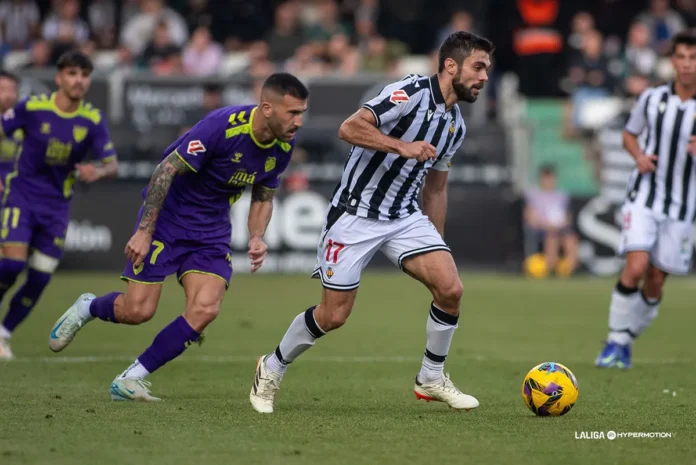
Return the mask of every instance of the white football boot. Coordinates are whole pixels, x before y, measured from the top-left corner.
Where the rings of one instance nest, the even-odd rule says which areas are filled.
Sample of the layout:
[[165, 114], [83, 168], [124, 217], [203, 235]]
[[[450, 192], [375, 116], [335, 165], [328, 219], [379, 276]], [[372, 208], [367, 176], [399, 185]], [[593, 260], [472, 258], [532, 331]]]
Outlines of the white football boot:
[[472, 396], [462, 393], [452, 382], [447, 374], [438, 381], [431, 383], [420, 383], [417, 377], [415, 382], [414, 393], [418, 399], [426, 400], [427, 402], [434, 401], [444, 402], [452, 408], [458, 410], [464, 410], [468, 411], [479, 406], [478, 400]]
[[253, 408], [260, 413], [272, 413], [274, 409], [274, 398], [280, 387], [282, 377], [276, 373], [267, 370], [265, 366], [265, 361], [269, 355], [260, 357], [257, 362], [256, 371], [256, 376], [249, 397]]
[[78, 310], [80, 305], [96, 298], [94, 294], [85, 293], [81, 295], [73, 304], [55, 323], [51, 331], [49, 339], [49, 347], [54, 352], [59, 352], [69, 345], [83, 325], [89, 321], [81, 317]]
[[11, 350], [10, 345], [10, 339], [0, 337], [0, 360], [4, 360], [6, 361], [15, 359]]
[[116, 379], [112, 382], [110, 392], [112, 401], [137, 401], [154, 402], [161, 401], [161, 399], [153, 396], [150, 393], [150, 389], [151, 383], [142, 379], [132, 378], [124, 378], [120, 379]]

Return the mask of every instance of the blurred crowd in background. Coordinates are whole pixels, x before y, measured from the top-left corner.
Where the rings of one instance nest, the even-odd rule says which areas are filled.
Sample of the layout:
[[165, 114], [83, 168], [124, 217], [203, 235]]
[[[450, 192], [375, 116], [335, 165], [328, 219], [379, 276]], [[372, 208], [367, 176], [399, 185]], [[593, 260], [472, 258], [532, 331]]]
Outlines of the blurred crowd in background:
[[666, 77], [660, 62], [672, 34], [696, 24], [696, 0], [509, 0], [453, 0], [437, 2], [436, 8], [426, 0], [94, 0], [1, 0], [0, 5], [1, 52], [7, 67], [42, 67], [52, 65], [64, 49], [78, 47], [97, 58], [98, 66], [148, 70], [157, 75], [184, 74], [198, 76], [242, 72], [261, 77], [279, 69], [310, 76], [337, 73], [348, 75], [364, 72], [400, 74], [408, 57], [429, 57], [429, 70], [434, 70], [433, 52], [447, 34], [455, 30], [470, 30], [490, 37], [497, 45], [495, 72], [512, 71], [520, 76], [520, 91], [531, 96], [554, 96], [582, 89], [583, 95], [612, 93], [635, 94], [655, 80]]

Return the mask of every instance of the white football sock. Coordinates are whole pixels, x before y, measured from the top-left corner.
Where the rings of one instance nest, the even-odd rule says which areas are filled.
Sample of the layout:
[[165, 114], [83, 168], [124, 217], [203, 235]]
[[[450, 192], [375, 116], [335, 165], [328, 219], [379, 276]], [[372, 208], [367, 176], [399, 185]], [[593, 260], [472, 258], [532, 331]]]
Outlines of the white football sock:
[[90, 311], [90, 307], [91, 303], [94, 299], [86, 299], [81, 301], [78, 305], [78, 312], [79, 316], [87, 321], [93, 320], [94, 318]]
[[150, 374], [148, 370], [144, 368], [142, 364], [137, 359], [116, 379], [123, 379], [127, 378], [136, 379], [143, 379]]
[[641, 298], [637, 288], [629, 289], [619, 283], [613, 291], [611, 301], [609, 315], [609, 333], [606, 341], [617, 343], [621, 345], [631, 345], [635, 336], [631, 329], [633, 320], [639, 312], [639, 306], [642, 299]]
[[658, 316], [659, 312], [660, 299], [650, 299], [645, 297], [641, 291], [641, 297], [637, 307], [637, 311], [632, 323], [631, 331], [634, 333], [636, 338], [645, 332], [645, 331], [652, 323], [654, 319]]
[[280, 343], [275, 351], [266, 361], [266, 368], [271, 371], [282, 375], [285, 371], [290, 363], [315, 344], [316, 339], [326, 334], [318, 325], [314, 317], [314, 309], [317, 307], [312, 307], [302, 313], [297, 315], [289, 327]]
[[0, 323], [0, 338], [10, 340], [12, 335], [10, 331], [5, 328], [3, 324], [2, 326]]
[[443, 377], [444, 367], [444, 363], [448, 353], [458, 321], [458, 316], [454, 316], [445, 312], [437, 307], [433, 303], [427, 320], [426, 329], [427, 337], [426, 348], [418, 378], [421, 383], [429, 383], [437, 381]]

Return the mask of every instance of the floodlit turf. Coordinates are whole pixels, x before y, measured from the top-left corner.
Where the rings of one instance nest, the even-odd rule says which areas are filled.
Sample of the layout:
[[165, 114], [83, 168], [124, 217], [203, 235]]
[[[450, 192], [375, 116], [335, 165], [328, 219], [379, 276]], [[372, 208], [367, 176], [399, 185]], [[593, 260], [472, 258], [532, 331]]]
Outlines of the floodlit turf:
[[[613, 281], [585, 278], [569, 281], [529, 281], [519, 278], [466, 275], [462, 315], [446, 368], [461, 389], [479, 398], [481, 407], [468, 413], [452, 411], [442, 404], [418, 402], [411, 391], [424, 346], [429, 297], [426, 290], [401, 274], [365, 274], [356, 308], [346, 327], [324, 338], [287, 372], [273, 415], [256, 414], [247, 402], [257, 356], [274, 348], [295, 315], [317, 301], [320, 284], [304, 277], [236, 276], [218, 320], [208, 329], [203, 347], [192, 346], [182, 357], [150, 377], [154, 394], [166, 400], [159, 404], [114, 403], [109, 400], [109, 384], [174, 316], [183, 310], [183, 293], [173, 281], [168, 282], [157, 316], [147, 324], [136, 328], [93, 321], [62, 354], [52, 355], [47, 346], [49, 330], [56, 318], [83, 292], [103, 293], [123, 287], [114, 275], [59, 274], [30, 318], [15, 334], [13, 348], [20, 361], [0, 365], [0, 464], [204, 464], [429, 464], [433, 463], [616, 464], [694, 463], [693, 450], [696, 439], [696, 359], [693, 336], [696, 321], [694, 280], [671, 280], [657, 324], [634, 347], [634, 367], [630, 372], [602, 371], [591, 366], [606, 330], [608, 300]], [[520, 395], [521, 380], [531, 367], [546, 360], [565, 363], [579, 379], [580, 395], [576, 407], [564, 418], [538, 418], [526, 409]], [[578, 440], [576, 433], [609, 432], [669, 432], [671, 439]]]

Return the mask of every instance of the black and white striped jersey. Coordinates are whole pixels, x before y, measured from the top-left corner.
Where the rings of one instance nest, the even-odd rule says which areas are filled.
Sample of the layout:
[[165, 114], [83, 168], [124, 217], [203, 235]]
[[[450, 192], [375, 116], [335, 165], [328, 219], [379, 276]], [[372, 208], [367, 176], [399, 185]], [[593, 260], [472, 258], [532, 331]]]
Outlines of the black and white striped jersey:
[[427, 141], [437, 149], [437, 159], [424, 162], [402, 157], [397, 154], [377, 151], [354, 146], [351, 150], [339, 184], [336, 188], [331, 200], [332, 205], [357, 216], [382, 220], [391, 220], [406, 217], [419, 210], [418, 195], [425, 176], [429, 169], [448, 171], [452, 157], [462, 143], [466, 130], [459, 107], [455, 105], [448, 111], [445, 107], [445, 101], [440, 89], [437, 75], [426, 77], [419, 75], [410, 75], [399, 81], [388, 85], [374, 98], [362, 105], [374, 114], [378, 127], [382, 133], [408, 142], [417, 141]]
[[675, 91], [673, 83], [647, 89], [639, 98], [625, 127], [627, 131], [639, 137], [641, 148], [646, 155], [657, 155], [656, 171], [652, 173], [640, 174], [636, 168], [632, 172], [628, 186], [628, 201], [642, 204], [653, 211], [673, 220], [693, 222], [696, 211], [696, 176], [694, 176], [694, 158], [686, 151], [690, 136], [696, 134], [696, 97], [682, 101]]

